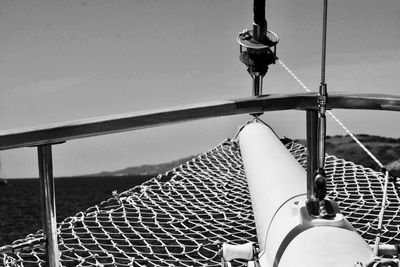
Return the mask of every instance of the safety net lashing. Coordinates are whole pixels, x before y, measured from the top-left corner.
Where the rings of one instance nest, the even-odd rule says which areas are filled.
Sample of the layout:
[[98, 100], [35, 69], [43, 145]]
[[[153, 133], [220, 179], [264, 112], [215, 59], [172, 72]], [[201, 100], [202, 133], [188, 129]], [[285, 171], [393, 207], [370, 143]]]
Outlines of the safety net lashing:
[[[217, 147], [166, 173], [111, 198], [97, 205], [66, 219], [58, 225], [61, 266], [221, 266], [219, 250], [222, 243], [241, 244], [249, 242], [257, 242], [256, 232], [249, 193], [238, 146], [234, 141], [226, 140]], [[333, 156], [327, 156], [326, 163], [329, 197], [337, 201], [342, 212], [367, 242], [373, 243], [377, 228], [383, 184], [383, 174]], [[42, 232], [38, 232], [16, 241], [10, 246], [2, 247], [0, 266], [44, 266], [44, 245]], [[382, 236], [382, 243], [398, 243], [400, 239], [399, 223], [400, 201], [395, 184], [391, 184], [388, 189], [388, 199]], [[291, 141], [285, 143], [289, 150], [305, 169], [307, 152], [304, 146]], [[232, 266], [246, 266], [244, 261], [232, 261]]]

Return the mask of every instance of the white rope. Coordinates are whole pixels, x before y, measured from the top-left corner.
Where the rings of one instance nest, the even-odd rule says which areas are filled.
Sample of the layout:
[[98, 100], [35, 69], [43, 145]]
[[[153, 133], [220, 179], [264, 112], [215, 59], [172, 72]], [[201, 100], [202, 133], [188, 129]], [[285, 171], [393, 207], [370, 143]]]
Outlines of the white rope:
[[369, 149], [364, 146], [354, 134], [350, 132], [350, 131], [335, 115], [330, 111], [328, 111], [328, 114], [344, 129], [359, 146], [373, 159], [380, 168], [383, 168], [384, 166], [372, 153]]
[[294, 74], [292, 70], [287, 67], [282, 60], [278, 59], [277, 60], [280, 64], [294, 79], [301, 85], [304, 90], [311, 93], [312, 92], [298, 77]]
[[384, 184], [383, 195], [381, 205], [381, 209], [379, 214], [378, 231], [375, 240], [374, 248], [373, 252], [373, 256], [376, 257], [378, 255], [380, 239], [381, 237], [382, 227], [384, 214], [385, 212], [387, 197], [387, 190], [389, 178], [389, 173], [386, 169], [385, 176]]
[[[371, 158], [380, 168], [383, 168], [384, 166], [372, 153], [369, 149], [364, 146], [361, 142], [334, 114], [330, 111], [326, 112], [343, 128], [346, 132]], [[282, 60], [278, 59], [279, 64], [300, 84], [304, 90], [311, 93], [312, 91], [298, 78], [296, 74], [291, 70], [287, 66]]]

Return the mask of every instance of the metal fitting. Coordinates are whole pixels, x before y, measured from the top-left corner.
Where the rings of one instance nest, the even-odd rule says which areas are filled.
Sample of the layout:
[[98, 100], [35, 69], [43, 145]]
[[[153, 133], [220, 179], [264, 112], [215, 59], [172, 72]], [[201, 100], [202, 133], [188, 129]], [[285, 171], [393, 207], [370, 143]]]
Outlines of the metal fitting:
[[327, 92], [327, 84], [325, 83], [321, 83], [319, 89], [319, 93], [317, 99], [317, 101], [319, 109], [319, 113], [324, 115], [326, 111], [327, 97], [328, 97]]

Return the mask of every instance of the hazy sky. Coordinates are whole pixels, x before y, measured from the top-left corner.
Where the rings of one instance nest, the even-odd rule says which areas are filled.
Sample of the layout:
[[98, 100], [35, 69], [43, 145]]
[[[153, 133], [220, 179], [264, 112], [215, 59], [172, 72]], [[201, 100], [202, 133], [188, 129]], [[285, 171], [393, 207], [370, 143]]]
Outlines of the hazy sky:
[[[2, 130], [143, 110], [251, 96], [251, 80], [238, 57], [239, 50], [236, 40], [237, 33], [252, 25], [252, 1], [236, 0], [47, 0], [0, 0], [0, 126]], [[400, 0], [336, 0], [329, 2], [327, 75], [328, 91], [339, 91], [399, 94], [400, 68]], [[94, 138], [73, 141], [54, 147], [54, 175], [72, 175], [119, 169], [129, 166], [174, 160], [178, 158], [204, 152], [235, 134], [236, 129], [247, 120], [249, 116], [233, 116]], [[270, 29], [279, 34], [278, 56], [313, 89], [318, 89], [320, 72], [322, 0], [270, 0], [267, 4], [267, 17]], [[400, 137], [400, 114], [387, 112], [337, 111], [338, 115], [353, 132]], [[7, 177], [37, 177], [36, 148], [26, 148], [1, 153], [3, 174]], [[280, 134], [295, 138], [304, 137], [304, 112], [271, 112], [262, 117]], [[279, 66], [272, 67], [264, 80], [264, 93], [302, 92], [302, 88]], [[332, 121], [328, 121], [328, 134], [344, 134]]]

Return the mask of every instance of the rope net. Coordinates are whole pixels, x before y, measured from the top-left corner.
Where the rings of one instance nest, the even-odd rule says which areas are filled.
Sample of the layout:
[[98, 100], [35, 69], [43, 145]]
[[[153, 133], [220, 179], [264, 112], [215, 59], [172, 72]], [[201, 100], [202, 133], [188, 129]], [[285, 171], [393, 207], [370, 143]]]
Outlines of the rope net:
[[[238, 146], [234, 141], [227, 140], [217, 147], [168, 172], [120, 194], [116, 194], [108, 200], [66, 219], [58, 225], [58, 231], [61, 266], [220, 266], [219, 248], [222, 243], [239, 244], [257, 241], [254, 221], [249, 193]], [[328, 155], [326, 159], [326, 167], [329, 197], [336, 200], [343, 213], [368, 243], [373, 243], [377, 229], [384, 182], [383, 174], [350, 162]], [[45, 266], [44, 241], [42, 232], [37, 232], [0, 249], [0, 266]], [[400, 239], [400, 200], [396, 185], [390, 184], [388, 188], [388, 198], [381, 241], [385, 243], [398, 243]], [[307, 151], [304, 146], [291, 141], [286, 143], [288, 149], [305, 169]], [[244, 262], [237, 260], [231, 266], [246, 266]]]

